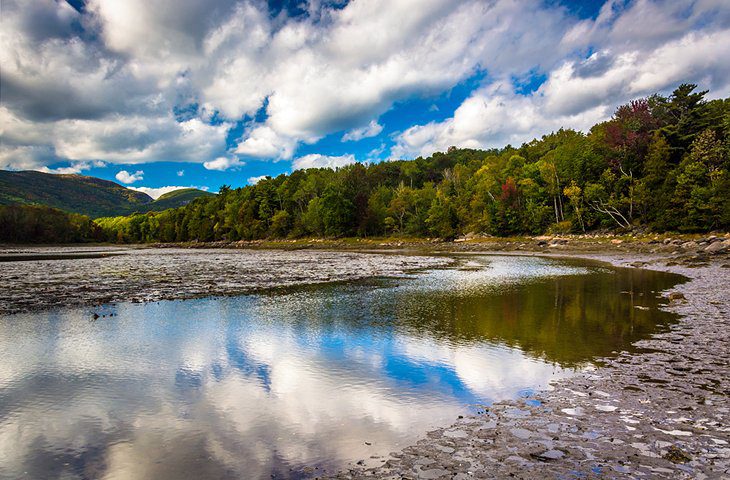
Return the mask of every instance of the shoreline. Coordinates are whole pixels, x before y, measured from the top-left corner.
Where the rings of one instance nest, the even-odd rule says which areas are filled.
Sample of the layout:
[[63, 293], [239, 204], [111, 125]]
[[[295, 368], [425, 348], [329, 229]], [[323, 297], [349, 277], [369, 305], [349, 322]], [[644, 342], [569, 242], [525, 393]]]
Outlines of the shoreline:
[[579, 258], [603, 261], [617, 267], [644, 268], [684, 275], [690, 280], [662, 293], [671, 300], [663, 309], [679, 314], [679, 318], [668, 331], [634, 343], [643, 351], [635, 353], [620, 352], [614, 357], [599, 359], [602, 365], [554, 383], [551, 390], [540, 391], [529, 397], [495, 403], [482, 415], [464, 416], [450, 426], [432, 431], [414, 445], [392, 453], [382, 466], [368, 469], [355, 464], [331, 478], [343, 479], [382, 478], [464, 479], [474, 478], [726, 478], [730, 473], [730, 401], [730, 300], [722, 285], [730, 285], [730, 269], [724, 255], [698, 262], [691, 256], [678, 259], [672, 256], [631, 252], [595, 253], [563, 252], [546, 256]]
[[[483, 254], [524, 255], [604, 261], [616, 267], [643, 268], [681, 274], [690, 280], [663, 294], [672, 300], [664, 308], [680, 315], [668, 331], [635, 343], [642, 353], [620, 353], [613, 357], [598, 359], [602, 365], [554, 384], [552, 390], [538, 391], [532, 397], [494, 403], [484, 415], [466, 416], [450, 426], [432, 431], [416, 443], [377, 461], [384, 465], [372, 469], [356, 462], [330, 478], [553, 478], [720, 478], [730, 474], [730, 402], [730, 295], [722, 288], [730, 283], [730, 259], [726, 248], [705, 252], [708, 245], [726, 242], [727, 235], [705, 245], [691, 238], [612, 242], [571, 239], [517, 241], [494, 239], [433, 244], [400, 242], [384, 246], [368, 242], [360, 248], [334, 248], [331, 243], [319, 242], [311, 250], [376, 252], [395, 254]], [[196, 245], [205, 248], [220, 248], [220, 245]]]

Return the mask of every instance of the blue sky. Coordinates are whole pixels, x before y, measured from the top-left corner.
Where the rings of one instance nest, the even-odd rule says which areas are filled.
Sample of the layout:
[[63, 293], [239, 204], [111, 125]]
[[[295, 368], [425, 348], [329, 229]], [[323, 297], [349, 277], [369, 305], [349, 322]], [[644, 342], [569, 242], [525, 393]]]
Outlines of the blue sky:
[[620, 103], [656, 92], [669, 92], [681, 82], [698, 83], [716, 98], [730, 95], [730, 3], [722, 1], [658, 0], [585, 1], [531, 0], [364, 0], [345, 1], [181, 0], [40, 0], [32, 2], [3, 1], [0, 58], [3, 66], [0, 96], [0, 169], [27, 169], [98, 176], [157, 195], [172, 188], [194, 186], [216, 192], [223, 183], [237, 187], [296, 169], [425, 156], [452, 146], [487, 148], [521, 143], [563, 127], [584, 130], [608, 117]]

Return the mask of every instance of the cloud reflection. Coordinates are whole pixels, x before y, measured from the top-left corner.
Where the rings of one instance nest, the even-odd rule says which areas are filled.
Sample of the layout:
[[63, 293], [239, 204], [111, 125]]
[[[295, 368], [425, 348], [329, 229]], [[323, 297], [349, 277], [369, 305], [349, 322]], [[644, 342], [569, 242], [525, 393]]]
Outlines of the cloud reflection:
[[[633, 311], [627, 296], [616, 295], [626, 282], [649, 292], [668, 281], [556, 264], [546, 260], [518, 258], [483, 261], [487, 268], [471, 272], [437, 271], [395, 284], [324, 287], [287, 294], [117, 305], [116, 316], [92, 322], [84, 309], [0, 318], [0, 350], [5, 361], [0, 364], [0, 476], [17, 477], [27, 472], [32, 478], [207, 478], [288, 476], [308, 465], [327, 469], [401, 448], [433, 427], [450, 423], [467, 405], [516, 396], [520, 390], [546, 385], [549, 380], [571, 373], [559, 364], [575, 365], [575, 355], [561, 350], [562, 339], [590, 320], [605, 323], [606, 318], [578, 318], [574, 312], [593, 313], [584, 306], [597, 300], [584, 292], [610, 291], [618, 301], [608, 313]], [[633, 331], [643, 332], [658, 320], [643, 310], [631, 319]], [[619, 342], [609, 335], [585, 346], [598, 354]], [[537, 322], [538, 317], [551, 325], [555, 315], [572, 329], [565, 333]], [[524, 322], [528, 329], [504, 329], [512, 322]], [[553, 343], [538, 343], [547, 331]], [[609, 331], [624, 331], [620, 324]], [[544, 282], [531, 289], [531, 281]]]

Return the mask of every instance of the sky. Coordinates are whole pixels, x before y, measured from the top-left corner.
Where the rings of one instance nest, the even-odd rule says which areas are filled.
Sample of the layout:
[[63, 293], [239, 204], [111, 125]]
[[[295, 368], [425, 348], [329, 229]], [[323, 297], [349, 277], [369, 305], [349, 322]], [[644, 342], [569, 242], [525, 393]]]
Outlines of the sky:
[[238, 187], [300, 168], [341, 166], [354, 162], [375, 162], [429, 155], [449, 147], [486, 148], [520, 144], [563, 127], [583, 130], [610, 117], [619, 104], [657, 92], [667, 94], [681, 83], [694, 83], [710, 91], [709, 98], [730, 97], [730, 0], [613, 0], [603, 1], [533, 0], [142, 0], [3, 0], [0, 24], [0, 169], [95, 175], [156, 196], [175, 188], [192, 186], [216, 192], [222, 184]]

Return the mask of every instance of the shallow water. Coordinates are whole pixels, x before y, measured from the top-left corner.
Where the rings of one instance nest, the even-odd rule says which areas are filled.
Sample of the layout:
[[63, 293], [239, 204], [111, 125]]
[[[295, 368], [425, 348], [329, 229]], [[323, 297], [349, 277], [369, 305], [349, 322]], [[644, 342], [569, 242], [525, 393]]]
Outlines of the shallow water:
[[383, 456], [416, 440], [431, 428], [450, 424], [458, 415], [478, 411], [480, 405], [525, 394], [582, 367], [664, 327], [673, 317], [658, 310], [656, 293], [680, 281], [676, 276], [638, 270], [612, 269], [585, 262], [524, 257], [474, 256], [460, 258], [461, 268], [423, 272], [415, 276], [293, 288], [288, 291], [244, 296], [118, 304], [94, 310], [106, 316], [92, 320], [89, 307], [0, 316], [0, 478], [133, 478], [137, 479], [298, 477], [333, 471], [359, 459], [377, 465]]

